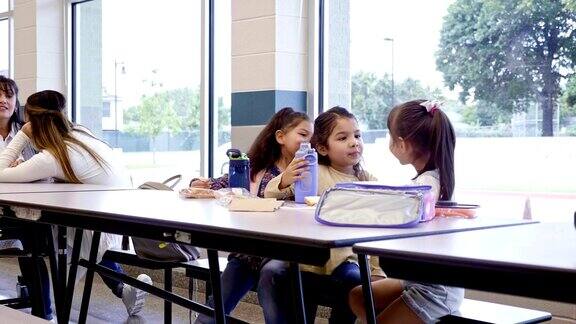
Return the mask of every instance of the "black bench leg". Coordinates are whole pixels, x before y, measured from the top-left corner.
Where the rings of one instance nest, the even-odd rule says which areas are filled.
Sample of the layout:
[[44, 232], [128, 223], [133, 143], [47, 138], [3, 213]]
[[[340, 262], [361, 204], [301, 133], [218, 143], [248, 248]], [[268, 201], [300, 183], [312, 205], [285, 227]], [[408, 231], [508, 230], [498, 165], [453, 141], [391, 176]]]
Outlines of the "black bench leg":
[[75, 284], [78, 266], [79, 257], [80, 253], [83, 234], [81, 229], [76, 229], [75, 232], [74, 241], [72, 250], [71, 263], [68, 277], [68, 281], [66, 287], [66, 294], [64, 298], [65, 304], [63, 308], [63, 315], [62, 320], [58, 319], [60, 324], [68, 323], [69, 321], [72, 306], [74, 291]]
[[[168, 292], [172, 292], [172, 268], [168, 268], [164, 270], [164, 289]], [[169, 300], [164, 300], [164, 323], [166, 324], [170, 324], [172, 321], [172, 304]]]
[[30, 279], [31, 281], [31, 285], [29, 288], [29, 293], [31, 304], [31, 311], [32, 315], [43, 318], [45, 318], [46, 314], [45, 309], [45, 302], [43, 299], [44, 294], [42, 282], [41, 264], [45, 261], [38, 255], [37, 246], [32, 249], [31, 263], [33, 266], [33, 274]]
[[372, 293], [370, 270], [369, 265], [367, 259], [367, 255], [363, 254], [358, 254], [359, 265], [361, 274], [362, 286], [363, 295], [365, 304], [366, 318], [368, 324], [375, 324], [376, 322], [374, 305]]
[[289, 275], [291, 278], [290, 282], [292, 283], [293, 300], [295, 312], [294, 315], [296, 323], [301, 323], [306, 324], [307, 321], [306, 316], [306, 311], [304, 301], [302, 286], [301, 273], [300, 274], [299, 264], [294, 262], [290, 262], [289, 267]]
[[47, 252], [49, 260], [51, 276], [53, 278], [52, 283], [54, 294], [56, 313], [58, 318], [60, 318], [64, 309], [64, 297], [63, 292], [60, 291], [60, 286], [57, 279], [58, 278], [58, 266], [57, 261], [56, 250], [54, 245], [54, 241], [52, 233], [52, 227], [50, 226], [48, 231], [46, 231], [48, 250]]
[[[82, 324], [86, 323], [87, 314], [89, 305], [92, 286], [94, 276], [94, 272], [95, 272], [93, 268], [87, 268], [87, 271], [85, 279], [85, 284], [78, 323]], [[90, 265], [95, 265], [96, 261], [99, 244], [101, 232], [93, 232], [92, 242], [91, 246], [89, 259], [88, 261]]]
[[210, 279], [212, 286], [212, 293], [214, 300], [214, 305], [215, 317], [216, 323], [221, 324], [219, 323], [226, 324], [226, 319], [223, 304], [223, 299], [221, 287], [221, 282], [219, 265], [218, 252], [215, 250], [208, 249], [208, 254], [210, 273]]

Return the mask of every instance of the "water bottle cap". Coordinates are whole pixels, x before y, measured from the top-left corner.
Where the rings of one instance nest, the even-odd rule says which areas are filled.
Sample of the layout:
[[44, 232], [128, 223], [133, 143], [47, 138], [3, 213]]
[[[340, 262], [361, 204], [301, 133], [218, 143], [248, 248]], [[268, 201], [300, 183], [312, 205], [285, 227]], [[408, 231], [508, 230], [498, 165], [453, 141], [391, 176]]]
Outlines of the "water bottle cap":
[[226, 153], [226, 154], [230, 159], [237, 158], [241, 156], [241, 151], [238, 149], [228, 149]]
[[228, 149], [226, 153], [230, 160], [247, 160], [249, 159], [247, 155], [244, 153], [243, 153], [238, 149]]

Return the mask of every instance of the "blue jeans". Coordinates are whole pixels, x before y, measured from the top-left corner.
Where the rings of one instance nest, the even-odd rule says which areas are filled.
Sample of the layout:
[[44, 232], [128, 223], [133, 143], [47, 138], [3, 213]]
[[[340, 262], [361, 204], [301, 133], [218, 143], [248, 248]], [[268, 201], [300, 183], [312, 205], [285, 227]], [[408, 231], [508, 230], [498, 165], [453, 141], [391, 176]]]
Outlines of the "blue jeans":
[[[106, 285], [113, 293], [116, 297], [122, 298], [122, 292], [124, 284], [121, 282], [111, 278], [105, 276], [101, 276], [102, 280]], [[115, 272], [123, 274], [124, 272], [122, 268], [119, 264], [103, 258], [99, 264], [112, 270]]]
[[[257, 288], [259, 299], [261, 294], [265, 294], [272, 288], [262, 284], [263, 273], [274, 273], [276, 268], [284, 268], [284, 261], [271, 260], [266, 263], [259, 272], [254, 270], [247, 264], [236, 258], [230, 258], [224, 271], [221, 276], [221, 283], [224, 308], [225, 314], [229, 315], [235, 308], [240, 301], [254, 286], [257, 282]], [[195, 323], [202, 324], [215, 323], [215, 320], [211, 317], [200, 313]], [[210, 296], [207, 303], [208, 307], [214, 307], [214, 303], [213, 296]], [[266, 312], [266, 309], [263, 305], [266, 323], [269, 323]]]
[[[329, 275], [321, 275], [309, 272], [301, 272], [307, 322], [314, 323], [318, 303], [319, 304], [330, 306], [332, 311], [329, 323], [354, 323], [356, 318], [348, 306], [348, 294], [350, 290], [361, 283], [359, 265], [348, 262], [343, 262]], [[285, 267], [277, 267], [266, 273], [261, 273], [260, 285], [268, 288], [261, 294], [259, 289], [259, 299], [264, 311], [266, 323], [271, 324], [291, 323], [293, 314], [292, 293], [288, 273], [288, 263], [283, 263]]]
[[302, 272], [302, 278], [306, 308], [306, 315], [308, 323], [313, 323], [315, 317], [318, 303], [332, 308], [331, 316], [329, 320], [329, 324], [335, 324], [354, 323], [356, 318], [350, 309], [348, 303], [348, 294], [356, 286], [361, 284], [361, 279], [359, 267], [356, 263], [344, 262], [337, 267], [330, 275], [321, 275], [309, 272]]

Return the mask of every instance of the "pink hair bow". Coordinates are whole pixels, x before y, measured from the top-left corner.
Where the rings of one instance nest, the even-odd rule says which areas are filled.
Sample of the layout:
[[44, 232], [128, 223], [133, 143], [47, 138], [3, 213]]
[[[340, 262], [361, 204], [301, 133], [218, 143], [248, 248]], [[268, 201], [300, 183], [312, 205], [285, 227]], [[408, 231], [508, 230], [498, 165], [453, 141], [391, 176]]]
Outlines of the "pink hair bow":
[[434, 112], [440, 109], [443, 103], [444, 102], [442, 102], [438, 100], [431, 100], [421, 103], [420, 105], [426, 108], [426, 110], [429, 114], [433, 116]]

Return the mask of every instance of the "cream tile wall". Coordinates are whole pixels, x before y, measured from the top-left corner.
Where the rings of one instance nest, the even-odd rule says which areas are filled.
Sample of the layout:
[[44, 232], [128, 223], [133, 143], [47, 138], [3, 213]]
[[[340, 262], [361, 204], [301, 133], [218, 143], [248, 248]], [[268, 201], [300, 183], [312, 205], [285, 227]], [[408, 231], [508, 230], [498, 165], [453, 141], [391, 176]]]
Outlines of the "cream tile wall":
[[65, 93], [66, 88], [64, 82], [65, 78], [64, 17], [64, 9], [65, 1], [57, 0], [16, 0], [14, 4], [14, 77], [20, 88], [20, 99], [23, 103], [29, 95], [40, 90], [51, 89]]

